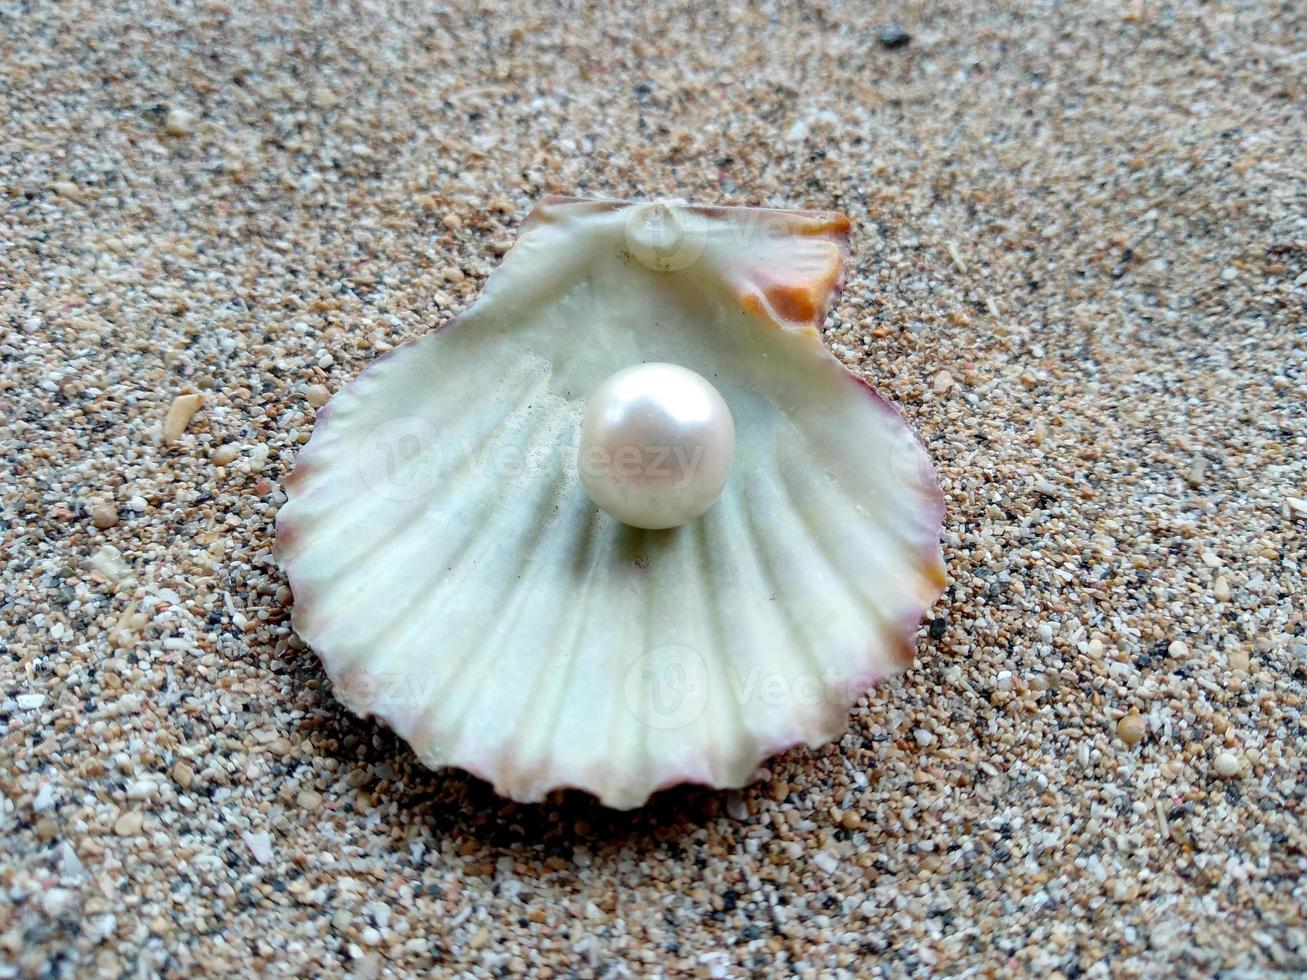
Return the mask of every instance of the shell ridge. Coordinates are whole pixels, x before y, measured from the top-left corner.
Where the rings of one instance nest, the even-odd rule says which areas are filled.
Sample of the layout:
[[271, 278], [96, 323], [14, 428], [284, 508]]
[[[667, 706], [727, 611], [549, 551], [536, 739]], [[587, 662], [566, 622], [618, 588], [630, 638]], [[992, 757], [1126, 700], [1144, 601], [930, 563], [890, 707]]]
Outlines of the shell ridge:
[[[607, 711], [596, 723], [596, 742], [605, 746], [608, 758], [616, 761], [619, 771], [626, 772], [623, 763], [633, 761], [643, 750], [643, 742], [638, 736], [646, 732], [644, 726], [636, 726], [640, 730], [633, 739], [620, 738], [620, 723], [633, 712], [626, 698], [625, 679], [634, 664], [638, 663], [648, 648], [648, 621], [643, 612], [647, 604], [647, 595], [631, 596], [629, 590], [623, 590], [616, 598], [628, 597], [629, 621], [639, 621], [639, 647], [631, 654], [611, 648], [599, 651], [599, 656], [620, 661], [613, 673], [617, 676], [617, 691], [605, 698], [606, 690], [601, 688], [598, 692]], [[600, 798], [606, 805], [626, 808], [640, 804], [642, 798], [629, 800], [630, 788], [624, 783], [616, 782], [615, 788], [604, 791], [605, 778], [611, 776], [611, 763], [592, 763], [587, 775], [580, 774], [585, 788]], [[624, 561], [622, 540], [632, 530], [614, 522], [611, 526], [614, 532], [606, 547], [600, 550], [595, 570], [596, 575], [615, 558]], [[588, 637], [591, 624], [583, 621], [578, 628], [577, 639]], [[582, 662], [574, 657], [573, 666], [577, 666]]]
[[[786, 468], [778, 467], [781, 474], [780, 489], [786, 498], [788, 510], [797, 517], [813, 547], [814, 553], [820, 556], [830, 572], [830, 578], [837, 583], [844, 596], [867, 611], [873, 624], [879, 628], [880, 633], [897, 639], [899, 630], [890, 613], [883, 609], [879, 600], [863, 588], [862, 576], [849, 573], [845, 560], [839, 557], [828, 541], [828, 529], [819, 526], [817, 520], [809, 510], [802, 505], [801, 500], [815, 500], [815, 495], [796, 495]], [[868, 547], [862, 550], [867, 561], [879, 572], [884, 565], [875, 548]], [[903, 659], [896, 655], [893, 659], [897, 662]], [[867, 522], [869, 527], [874, 521], [869, 518]], [[893, 522], [874, 522], [879, 524]], [[881, 674], [888, 672], [880, 669]]]
[[[467, 737], [467, 719], [475, 717], [478, 692], [485, 686], [484, 682], [513, 651], [508, 648], [523, 611], [535, 596], [532, 586], [540, 577], [554, 574], [549, 563], [536, 553], [536, 547], [556, 525], [565, 522], [566, 518], [560, 515], [555, 521], [534, 520], [528, 538], [515, 544], [516, 555], [513, 562], [501, 575], [504, 583], [492, 606], [500, 610], [493, 628], [479, 645], [480, 656], [465, 656], [464, 665], [476, 661], [481, 668], [477, 673], [469, 673], [460, 666], [448, 679], [442, 690], [432, 692], [433, 697], [445, 697], [449, 703], [460, 705], [447, 720], [451, 754], [457, 755], [467, 750], [462, 741]], [[539, 494], [536, 511], [557, 491], [554, 485], [541, 481], [543, 491]], [[537, 656], [537, 669], [548, 660], [549, 652], [542, 649]]]
[[[887, 399], [872, 383], [845, 367], [844, 372], [847, 379], [859, 387], [865, 395], [871, 398], [877, 409], [887, 414], [902, 426], [920, 450], [924, 474], [920, 481], [923, 487], [929, 490], [932, 504], [927, 522], [938, 528], [946, 513], [946, 505], [934, 466], [930, 459], [925, 440], [915, 425], [909, 422], [898, 407]], [[832, 355], [832, 360], [839, 363]]]
[[[778, 463], [780, 478], [776, 483], [779, 494], [785, 501], [785, 508], [801, 525], [807, 540], [813, 543], [813, 553], [819, 556], [829, 571], [831, 579], [838, 582], [846, 597], [853, 599], [869, 611], [873, 620], [883, 626], [887, 624], [886, 615], [874, 598], [865, 593], [860, 584], [861, 576], [847, 572], [845, 559], [841, 558], [829, 542], [826, 528], [820, 526], [809, 508], [803, 505], [804, 500], [815, 501], [815, 494], [800, 494], [795, 492], [793, 482], [794, 477]], [[820, 484], [813, 478], [812, 483], [820, 489]], [[867, 548], [868, 553], [876, 550]], [[882, 563], [876, 561], [877, 568]]]
[[[923, 537], [923, 529], [913, 515], [900, 513], [895, 516], [901, 519], [876, 522], [876, 526], [883, 531], [887, 539], [895, 542], [905, 551], [916, 553], [928, 545], [938, 543], [938, 532], [934, 531], [928, 539]], [[852, 494], [850, 489], [840, 481], [834, 481], [829, 485], [833, 494], [850, 506], [861, 515], [866, 512], [866, 505]], [[904, 487], [913, 494], [919, 492]], [[873, 479], [867, 479], [866, 483], [873, 483]], [[923, 490], [936, 489], [923, 486]], [[872, 519], [868, 516], [867, 522], [872, 524]], [[929, 495], [933, 499], [937, 491]]]
[[[804, 541], [807, 547], [802, 555], [796, 547], [786, 551], [777, 551], [780, 567], [795, 569], [803, 567], [798, 558], [807, 558], [816, 568], [821, 586], [820, 590], [812, 590], [825, 597], [831, 592], [837, 593], [839, 600], [827, 604], [833, 615], [825, 620], [827, 626], [844, 626], [848, 624], [837, 624], [833, 617], [834, 609], [861, 610], [851, 616], [862, 633], [868, 615], [861, 597], [852, 593], [843, 576], [831, 564], [821, 542], [814, 542], [793, 532], [804, 530], [801, 520], [796, 517], [794, 504], [779, 480], [765, 473], [759, 479], [767, 491], [763, 496], [772, 502], [767, 509], [770, 522], [785, 522], [786, 531], [775, 530], [767, 539], [766, 549], [777, 550], [776, 541], [785, 540]], [[813, 646], [818, 649], [826, 645], [827, 641]], [[840, 662], [839, 668], [842, 672], [847, 665]], [[805, 583], [813, 580], [804, 575]]]
[[585, 217], [564, 208], [560, 213], [542, 202], [533, 209], [512, 247], [483, 287], [481, 294], [464, 315], [465, 319], [489, 320], [501, 324], [530, 317], [539, 310], [548, 308], [594, 265], [594, 247], [605, 231], [600, 224], [578, 220]]
[[[598, 509], [592, 507], [581, 534], [582, 550], [577, 563], [584, 567], [575, 603], [567, 614], [559, 619], [550, 638], [550, 648], [564, 653], [566, 666], [554, 677], [542, 682], [543, 666], [531, 680], [531, 687], [536, 693], [526, 714], [519, 719], [517, 733], [523, 744], [539, 746], [542, 758], [541, 769], [548, 769], [557, 757], [555, 746], [562, 719], [559, 707], [564, 700], [573, 678], [578, 653], [576, 649], [577, 643], [587, 624], [587, 617], [594, 600], [593, 577], [602, 563], [603, 546], [597, 535], [603, 522]], [[536, 739], [528, 738], [540, 725], [541, 717], [545, 719], [544, 728]], [[544, 795], [533, 785], [525, 796]]]
[[[798, 745], [818, 746], [831, 739], [831, 734], [841, 729], [844, 722], [834, 715], [834, 707], [818, 700], [816, 710], [812, 710], [797, 701], [793, 703], [793, 713], [800, 725], [791, 725], [785, 733], [771, 741], [771, 750], [777, 753]], [[752, 508], [745, 507], [742, 524], [746, 525], [754, 554], [758, 554], [758, 569], [763, 572], [768, 596], [780, 595], [784, 590], [776, 574], [767, 549], [758, 544], [763, 536]], [[788, 607], [781, 602], [780, 615], [784, 620], [814, 678], [822, 678], [826, 668], [818, 652], [821, 644], [813, 643]]]
[[[465, 523], [453, 548], [442, 555], [438, 561], [429, 559], [426, 563], [430, 567], [427, 574], [415, 580], [420, 583], [400, 606], [374, 633], [372, 643], [373, 648], [384, 649], [393, 638], [405, 640], [400, 649], [405, 649], [413, 630], [424, 621], [410, 622], [404, 629], [404, 620], [412, 620], [413, 609], [425, 602], [439, 609], [438, 599], [460, 581], [458, 575], [449, 573], [449, 567], [461, 563], [470, 550], [476, 555], [492, 552], [500, 545], [492, 535], [483, 535], [479, 548], [474, 548], [483, 520], [495, 507], [495, 501], [487, 497], [482, 499], [474, 517]], [[549, 430], [548, 426], [539, 421], [529, 429], [532, 437]], [[350, 599], [355, 600], [374, 582], [366, 581], [361, 588], [351, 594]], [[422, 535], [413, 535], [413, 546], [422, 546]]]
[[[938, 552], [938, 534], [925, 539], [919, 536], [914, 538], [904, 531], [905, 521], [900, 519], [903, 515], [895, 515], [895, 520], [879, 520], [870, 515], [844, 482], [839, 480], [820, 480], [813, 474], [801, 470], [796, 475], [785, 471], [781, 477], [789, 482], [797, 478], [806, 480], [808, 486], [806, 492], [801, 487], [796, 493], [792, 483], [788, 484], [795, 499], [815, 499], [825, 497], [829, 505], [815, 508], [815, 513], [826, 513], [834, 510], [835, 506], [828, 501], [835, 500], [857, 511], [863, 517], [862, 526], [870, 531], [885, 551], [895, 548], [905, 554], [900, 557], [909, 558], [925, 553]], [[849, 581], [860, 581], [860, 576], [850, 574]], [[873, 548], [869, 543], [867, 550], [879, 553], [881, 549]], [[877, 563], [882, 569], [885, 564], [883, 560]], [[808, 514], [811, 521], [815, 522], [815, 518]]]
[[[493, 554], [505, 547], [499, 534], [484, 533], [494, 527], [503, 510], [492, 497], [482, 496], [478, 510], [464, 522], [459, 540], [453, 551], [442, 557], [437, 564], [437, 571], [452, 565], [475, 563], [479, 565], [482, 557]], [[525, 439], [521, 439], [515, 446], [526, 445], [525, 449], [514, 448], [511, 455], [525, 457], [535, 449], [552, 445], [562, 420], [555, 416], [538, 413], [528, 417], [533, 423], [524, 427]], [[441, 605], [436, 599], [444, 597], [450, 589], [462, 583], [462, 579], [454, 573], [435, 585], [433, 591], [426, 593], [426, 598], [434, 610]], [[544, 501], [552, 491], [552, 486], [542, 481], [537, 498]], [[410, 630], [400, 635], [407, 642], [411, 634], [426, 624], [420, 620], [410, 624]], [[483, 544], [469, 552], [469, 544], [480, 532]], [[423, 590], [415, 590], [413, 599], [422, 599]], [[540, 523], [532, 522], [538, 530]], [[530, 556], [526, 555], [522, 560], [530, 560]]]
[[[758, 567], [763, 576], [763, 582], [767, 590], [767, 598], [780, 595], [787, 590], [781, 587], [768, 552], [760, 543], [762, 538], [753, 509], [747, 506], [741, 496], [741, 511], [746, 534], [751, 550], [758, 558]], [[812, 643], [806, 630], [802, 628], [788, 606], [782, 602], [779, 606], [781, 619], [787, 624], [790, 634], [808, 667], [817, 674], [822, 673], [823, 666], [816, 644]]]
[[[414, 518], [431, 506], [431, 493], [423, 493], [390, 517], [389, 525], [379, 537], [361, 537], [359, 543], [330, 575], [319, 581], [319, 587], [331, 586], [342, 588], [371, 569], [370, 558], [384, 553], [384, 548], [409, 529]], [[474, 450], [466, 446], [453, 472], [455, 473], [475, 467], [490, 445], [516, 422], [529, 417], [533, 400], [548, 383], [548, 378], [539, 381], [521, 397], [513, 409], [485, 432]], [[323, 535], [331, 532], [334, 526], [345, 526], [356, 523], [363, 515], [384, 509], [387, 501], [382, 495], [372, 492], [358, 495], [353, 498], [367, 501], [358, 514], [339, 508], [319, 519], [327, 523], [318, 533]], [[445, 481], [451, 482], [455, 479], [452, 473]], [[349, 594], [351, 599], [357, 594], [357, 589]], [[535, 429], [527, 426], [528, 434]]]
[[[317, 536], [325, 536], [344, 526], [355, 524], [366, 515], [384, 509], [389, 501], [377, 492], [351, 493], [347, 485], [343, 502], [332, 499], [318, 505], [316, 511], [308, 504], [315, 491], [310, 490], [296, 499], [297, 510], [310, 510], [307, 515], [299, 515], [301, 522], [307, 516], [310, 523], [320, 523]], [[412, 518], [430, 505], [430, 494], [421, 494], [391, 518], [391, 527], [378, 538], [361, 538], [358, 545], [339, 565], [336, 574], [358, 571], [362, 556], [379, 553], [404, 530]], [[509, 412], [487, 429], [473, 451], [465, 447], [458, 465], [463, 468], [473, 465], [493, 440], [530, 408], [533, 401], [548, 384], [548, 377], [537, 379]], [[298, 544], [300, 554], [310, 544], [316, 543], [312, 534]], [[322, 580], [319, 587], [341, 584], [333, 575]], [[288, 557], [292, 560], [296, 556], [293, 551]]]
[[[652, 625], [653, 590], [642, 577], [637, 616], [641, 625], [641, 641], [639, 649], [635, 653], [635, 663], [649, 654], [654, 647]], [[626, 662], [621, 671], [614, 671], [613, 675], [616, 679], [616, 687], [611, 696], [611, 703], [615, 706], [609, 717], [606, 743], [617, 747], [624, 741], [617, 730], [624, 717], [622, 705], [626, 706], [626, 673], [630, 670], [631, 662]], [[637, 770], [649, 758], [649, 742], [650, 726], [637, 723], [635, 737], [630, 748], [632, 768]], [[638, 543], [636, 554], [647, 561], [650, 550], [650, 545], [655, 531], [626, 529], [628, 533], [634, 535]], [[622, 796], [613, 798], [622, 799], [631, 792], [629, 778], [624, 773], [618, 791]], [[616, 751], [613, 758], [621, 758]], [[637, 805], [642, 801], [637, 800], [633, 805]]]
[[[706, 625], [706, 631], [712, 647], [711, 655], [720, 669], [721, 676], [717, 681], [727, 706], [727, 713], [734, 718], [735, 730], [720, 742], [728, 749], [728, 760], [719, 760], [718, 765], [726, 765], [727, 772], [716, 771], [713, 775], [714, 781], [738, 778], [741, 756], [754, 754], [748, 750], [742, 750], [740, 743], [754, 736], [745, 719], [744, 706], [736, 695], [737, 689], [729, 674], [734, 665], [722, 620], [720, 603], [707, 599], [711, 595], [714, 601], [719, 594], [712, 577], [705, 572], [706, 557], [710, 554], [707, 543], [707, 520], [701, 520], [693, 530], [693, 554], [698, 560], [691, 563], [696, 569], [696, 588], [692, 590], [698, 599], [698, 607]], [[746, 760], [743, 765], [751, 772], [754, 767]]]
[[[744, 598], [740, 608], [750, 610], [743, 614], [744, 629], [748, 631], [748, 645], [751, 650], [763, 650], [765, 646], [754, 642], [753, 629], [766, 635], [784, 634], [789, 640], [784, 649], [793, 650], [811, 669], [818, 666], [817, 655], [800, 635], [796, 626], [783, 610], [779, 614], [771, 599], [774, 592], [774, 583], [769, 582], [767, 572], [761, 567], [756, 543], [752, 539], [752, 531], [741, 514], [746, 508], [742, 491], [734, 490], [728, 484], [728, 492], [717, 505], [721, 512], [721, 522], [713, 526], [705, 525], [705, 530], [725, 548], [724, 541], [745, 540], [749, 545], [741, 556], [742, 562], [735, 570]], [[763, 731], [755, 730], [750, 726], [757, 741], [775, 741]], [[769, 661], [755, 665], [761, 670], [773, 669], [774, 662]]]
[[[700, 712], [684, 726], [661, 730], [655, 734], [655, 742], [676, 741], [678, 753], [675, 757], [663, 751], [664, 763], [650, 766], [654, 774], [674, 768], [679, 769], [694, 782], [715, 783], [720, 760], [714, 750], [720, 748], [716, 732], [726, 713], [719, 710], [720, 699], [729, 697], [724, 673], [719, 673], [720, 661], [719, 651], [708, 644], [710, 637], [702, 588], [703, 581], [695, 565], [696, 551], [694, 538], [687, 525], [659, 533], [670, 538], [665, 560], [666, 574], [651, 571], [650, 579], [665, 579], [670, 583], [660, 591], [659, 598], [679, 610], [677, 629], [670, 639], [678, 645], [692, 650], [703, 667], [704, 676], [690, 679], [707, 687]], [[702, 761], [702, 772], [690, 772], [683, 760], [686, 743], [692, 741], [701, 748], [696, 754]], [[656, 774], [650, 781], [658, 782]]]

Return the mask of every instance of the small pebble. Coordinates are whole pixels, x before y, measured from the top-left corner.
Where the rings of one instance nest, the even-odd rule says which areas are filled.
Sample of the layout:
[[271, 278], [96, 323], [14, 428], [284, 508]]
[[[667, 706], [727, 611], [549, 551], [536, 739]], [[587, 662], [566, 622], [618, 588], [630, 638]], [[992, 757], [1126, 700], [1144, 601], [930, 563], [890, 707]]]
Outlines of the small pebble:
[[1146, 730], [1146, 724], [1141, 715], [1136, 712], [1131, 712], [1120, 719], [1117, 724], [1116, 731], [1119, 738], [1127, 745], [1132, 747], [1138, 744], [1144, 737]]
[[1130, 879], [1119, 879], [1109, 883], [1109, 892], [1115, 901], [1125, 903], [1134, 901], [1139, 895], [1139, 886], [1136, 880]]
[[933, 383], [933, 388], [936, 393], [945, 393], [953, 386], [954, 380], [951, 375], [947, 370], [942, 370], [936, 374]]
[[111, 583], [116, 584], [123, 583], [132, 577], [131, 567], [127, 563], [118, 549], [110, 545], [102, 545], [86, 562], [87, 567], [97, 572]]
[[881, 46], [887, 49], [897, 49], [908, 45], [911, 40], [911, 35], [901, 26], [892, 24], [882, 29], [877, 37]]
[[268, 446], [263, 443], [257, 443], [251, 447], [249, 455], [249, 465], [252, 472], [261, 472], [266, 466], [270, 453]]
[[1213, 769], [1221, 779], [1231, 779], [1237, 776], [1240, 772], [1241, 767], [1239, 758], [1231, 751], [1222, 751], [1216, 755], [1213, 761]]
[[138, 801], [149, 799], [156, 795], [158, 791], [158, 786], [153, 780], [147, 779], [133, 781], [127, 788], [126, 796], [129, 800]]
[[309, 404], [315, 408], [319, 408], [327, 404], [331, 397], [331, 392], [325, 385], [319, 384], [313, 384], [308, 387], [306, 394]]
[[747, 803], [742, 792], [735, 790], [730, 790], [725, 795], [724, 799], [726, 812], [733, 820], [745, 820], [750, 816]]
[[52, 918], [56, 918], [74, 905], [77, 898], [77, 892], [70, 889], [58, 887], [46, 890], [41, 897], [42, 908], [46, 914]]
[[115, 504], [104, 502], [92, 505], [90, 512], [92, 522], [95, 527], [102, 530], [111, 528], [119, 524], [119, 513]]
[[265, 831], [255, 832], [243, 831], [241, 836], [256, 862], [260, 864], [267, 864], [273, 859], [273, 849], [270, 835]]
[[819, 851], [813, 856], [812, 861], [819, 869], [827, 874], [833, 874], [838, 868], [840, 863], [837, 857], [825, 851]]
[[1060, 496], [1058, 487], [1046, 478], [1041, 476], [1034, 480], [1033, 487], [1036, 492], [1046, 497], [1053, 498]]
[[172, 766], [171, 775], [174, 782], [184, 790], [190, 789], [194, 782], [195, 778], [195, 773], [192, 767], [184, 760], [180, 760]]
[[235, 461], [240, 456], [240, 447], [234, 444], [226, 444], [215, 449], [211, 455], [211, 462], [217, 466], [225, 466]]
[[134, 836], [140, 833], [144, 824], [144, 815], [139, 811], [131, 810], [123, 813], [115, 820], [114, 831], [118, 836]]
[[300, 791], [297, 795], [296, 800], [297, 804], [300, 808], [310, 812], [316, 812], [322, 805], [323, 799], [320, 793], [310, 789]]
[[55, 794], [54, 787], [50, 784], [46, 783], [41, 785], [32, 803], [33, 812], [40, 813], [54, 808]]
[[194, 130], [196, 122], [196, 116], [191, 112], [179, 107], [173, 107], [168, 110], [164, 120], [164, 128], [168, 135], [176, 137], [182, 137], [190, 135]]
[[1231, 588], [1228, 579], [1223, 576], [1219, 576], [1215, 581], [1213, 588], [1213, 594], [1216, 599], [1223, 602], [1229, 599], [1231, 595]]
[[59, 860], [58, 865], [60, 876], [64, 878], [81, 878], [85, 873], [85, 867], [69, 842], [65, 841], [60, 844], [58, 851]]

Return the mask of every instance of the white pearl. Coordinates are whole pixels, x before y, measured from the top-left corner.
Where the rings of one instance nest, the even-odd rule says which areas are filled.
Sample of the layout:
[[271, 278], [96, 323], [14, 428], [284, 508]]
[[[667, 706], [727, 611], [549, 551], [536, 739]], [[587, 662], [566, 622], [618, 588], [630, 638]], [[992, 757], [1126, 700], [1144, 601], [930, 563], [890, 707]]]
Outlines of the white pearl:
[[678, 526], [702, 515], [718, 500], [734, 458], [735, 430], [731, 411], [717, 389], [700, 374], [671, 363], [647, 363], [619, 371], [601, 383], [592, 396], [582, 417], [578, 459], [579, 477], [594, 503], [620, 521], [637, 528], [660, 529]]

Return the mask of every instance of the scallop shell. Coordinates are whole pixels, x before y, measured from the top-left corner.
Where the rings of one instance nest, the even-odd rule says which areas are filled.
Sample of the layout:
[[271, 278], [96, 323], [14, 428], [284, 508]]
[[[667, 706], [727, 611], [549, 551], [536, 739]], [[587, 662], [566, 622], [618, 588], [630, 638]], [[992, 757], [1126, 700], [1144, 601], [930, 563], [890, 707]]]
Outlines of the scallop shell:
[[[518, 801], [538, 801], [554, 788], [580, 788], [615, 809], [639, 806], [655, 790], [685, 781], [733, 788], [749, 783], [760, 761], [799, 743], [816, 747], [844, 730], [850, 705], [873, 684], [911, 664], [919, 618], [945, 584], [938, 537], [944, 504], [926, 453], [894, 408], [839, 364], [820, 342], [818, 328], [842, 281], [850, 222], [837, 213], [602, 202], [557, 198], [542, 201], [478, 301], [459, 317], [378, 359], [324, 408], [286, 486], [289, 499], [278, 516], [278, 555], [295, 593], [293, 626], [320, 656], [340, 701], [362, 716], [376, 715], [408, 741], [427, 766], [460, 766]], [[737, 424], [737, 459], [721, 499], [702, 518], [670, 531], [641, 531], [620, 524], [593, 506], [576, 475], [576, 440], [585, 398], [613, 371], [648, 360], [683, 364], [712, 381], [728, 401]]]

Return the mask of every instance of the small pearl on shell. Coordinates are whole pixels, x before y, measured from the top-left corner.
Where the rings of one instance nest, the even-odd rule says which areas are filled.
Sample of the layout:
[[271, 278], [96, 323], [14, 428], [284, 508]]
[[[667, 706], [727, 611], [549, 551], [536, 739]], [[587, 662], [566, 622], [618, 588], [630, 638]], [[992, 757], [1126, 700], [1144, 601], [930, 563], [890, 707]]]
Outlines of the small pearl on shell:
[[701, 516], [715, 503], [724, 486], [734, 457], [735, 431], [731, 410], [715, 387], [699, 374], [676, 364], [652, 362], [620, 370], [601, 383], [593, 394], [583, 414], [577, 463], [582, 483], [594, 503], [621, 522], [638, 528], [659, 529], [675, 527]]

